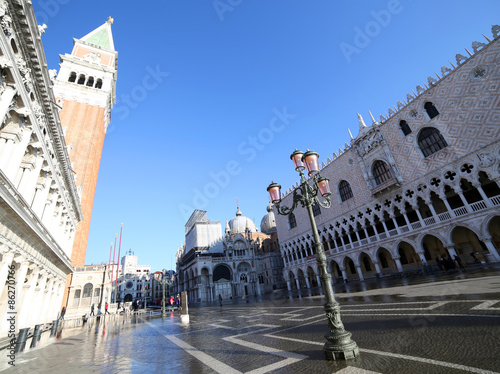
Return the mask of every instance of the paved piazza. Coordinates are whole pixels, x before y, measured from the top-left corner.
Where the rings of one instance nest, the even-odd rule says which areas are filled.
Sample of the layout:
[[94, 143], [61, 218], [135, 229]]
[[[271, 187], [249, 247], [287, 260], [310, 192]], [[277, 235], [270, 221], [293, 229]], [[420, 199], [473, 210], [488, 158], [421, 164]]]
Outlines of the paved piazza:
[[295, 295], [281, 299], [232, 303], [228, 299], [221, 308], [217, 305], [190, 307], [190, 322], [182, 323], [179, 313], [169, 313], [165, 321], [157, 317], [120, 317], [115, 320], [70, 331], [63, 331], [63, 338], [57, 342], [17, 355], [15, 368], [0, 367], [7, 373], [266, 373], [465, 373], [489, 373], [500, 372], [500, 272], [496, 270], [480, 273], [455, 274], [441, 279], [425, 279], [405, 286], [394, 283], [393, 287], [368, 290], [347, 294], [338, 291], [337, 297], [341, 305], [342, 320], [360, 348], [360, 358], [346, 363], [326, 361], [322, 351], [327, 325], [322, 306], [322, 296]]

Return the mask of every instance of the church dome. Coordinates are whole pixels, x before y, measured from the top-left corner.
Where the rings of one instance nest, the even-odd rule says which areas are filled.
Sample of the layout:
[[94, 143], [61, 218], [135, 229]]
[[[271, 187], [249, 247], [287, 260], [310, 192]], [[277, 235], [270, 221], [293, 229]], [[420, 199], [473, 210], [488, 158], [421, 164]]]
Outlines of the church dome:
[[252, 220], [247, 217], [243, 216], [238, 206], [236, 214], [236, 217], [235, 217], [229, 221], [229, 228], [231, 234], [237, 234], [239, 233], [244, 234], [247, 228], [251, 233], [257, 232], [257, 229], [255, 225]]
[[275, 217], [273, 209], [272, 204], [269, 204], [267, 208], [267, 212], [268, 212], [263, 218], [260, 225], [261, 231], [262, 233], [269, 234], [273, 233], [277, 231]]

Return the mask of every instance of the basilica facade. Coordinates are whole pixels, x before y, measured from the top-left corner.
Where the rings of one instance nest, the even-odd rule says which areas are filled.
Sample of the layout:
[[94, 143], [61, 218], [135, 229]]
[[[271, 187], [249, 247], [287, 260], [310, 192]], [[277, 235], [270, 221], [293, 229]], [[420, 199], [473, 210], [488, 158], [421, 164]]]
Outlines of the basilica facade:
[[251, 296], [258, 296], [286, 286], [282, 280], [283, 263], [279, 250], [274, 213], [270, 206], [261, 223], [261, 232], [258, 231], [253, 221], [243, 215], [238, 207], [235, 217], [226, 223], [223, 236], [221, 222], [208, 220], [206, 211], [195, 210], [186, 225], [185, 243], [177, 252], [177, 274], [173, 288], [178, 292], [187, 291], [190, 302], [207, 302], [217, 300], [220, 294], [223, 299], [245, 298]]
[[[361, 281], [367, 278], [400, 275], [437, 269], [437, 264], [443, 257], [454, 259], [456, 255], [465, 263], [492, 263], [500, 260], [500, 26], [492, 26], [492, 37], [472, 44], [471, 51], [456, 56], [456, 63], [441, 68], [441, 73], [427, 78], [427, 84], [420, 85], [377, 120], [370, 112], [369, 126], [358, 113], [359, 133], [345, 147], [332, 155], [322, 164], [321, 175], [330, 179], [332, 205], [330, 210], [315, 206], [314, 213], [322, 243], [327, 255], [328, 269], [334, 282]], [[317, 263], [313, 249], [313, 237], [306, 209], [296, 209], [292, 215], [275, 217], [281, 250], [285, 265], [284, 276], [289, 289], [311, 288], [320, 285]], [[283, 194], [282, 205], [291, 206], [295, 185]]]

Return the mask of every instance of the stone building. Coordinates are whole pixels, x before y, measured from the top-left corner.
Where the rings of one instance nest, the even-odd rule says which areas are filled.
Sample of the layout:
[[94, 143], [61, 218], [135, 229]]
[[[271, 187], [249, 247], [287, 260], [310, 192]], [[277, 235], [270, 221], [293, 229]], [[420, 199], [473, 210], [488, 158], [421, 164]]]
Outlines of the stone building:
[[268, 215], [264, 218], [262, 228], [267, 232], [259, 232], [252, 220], [243, 216], [238, 206], [235, 217], [226, 223], [225, 232], [223, 237], [220, 222], [207, 220], [206, 211], [195, 210], [186, 224], [186, 235], [185, 244], [177, 251], [177, 275], [174, 286], [175, 292], [187, 291], [190, 302], [203, 302], [217, 300], [219, 293], [224, 299], [257, 296], [283, 286], [282, 274], [283, 264], [280, 255], [274, 220], [274, 213], [268, 209]]
[[[328, 267], [334, 281], [357, 280], [396, 273], [419, 271], [433, 264], [436, 269], [436, 258], [459, 256], [466, 264], [477, 261], [500, 262], [500, 142], [500, 57], [499, 26], [492, 26], [493, 39], [472, 43], [471, 53], [456, 55], [456, 64], [442, 67], [439, 75], [429, 77], [424, 87], [418, 86], [377, 121], [370, 113], [371, 125], [367, 126], [362, 117], [358, 114], [359, 134], [323, 164], [321, 174], [330, 179], [332, 207], [324, 210], [317, 204], [314, 212], [320, 236], [327, 255]], [[306, 209], [297, 209], [289, 216], [278, 216], [276, 221], [282, 254], [285, 262], [284, 276], [289, 289], [317, 286], [320, 282], [313, 248], [311, 231]], [[283, 205], [291, 207], [293, 187], [284, 193]]]
[[94, 303], [94, 312], [97, 313], [99, 306], [104, 314], [104, 306], [106, 301], [111, 305], [112, 287], [108, 265], [100, 264], [102, 265], [85, 265], [81, 267], [76, 267], [72, 277], [72, 283], [69, 292], [69, 296], [67, 305], [66, 316], [71, 317], [80, 317], [86, 313], [90, 313], [91, 307]]
[[16, 305], [16, 329], [28, 327], [54, 320], [57, 316], [61, 306], [66, 278], [73, 270], [70, 260], [78, 222], [83, 219], [80, 201], [59, 115], [53, 90], [54, 74], [48, 70], [41, 39], [44, 29], [37, 25], [31, 3], [27, 1], [2, 1], [0, 3], [0, 218], [0, 285], [0, 336], [4, 336], [8, 330], [6, 312]]
[[[115, 100], [116, 58], [110, 30], [111, 20], [75, 43], [73, 54], [63, 56], [59, 74], [54, 70], [49, 71], [41, 39], [47, 27], [37, 25], [31, 2], [24, 0], [0, 0], [0, 249], [0, 336], [6, 334], [8, 328], [6, 314], [15, 293], [16, 329], [53, 321], [66, 301], [69, 290], [65, 288], [75, 266], [83, 266], [94, 192], [105, 130], [110, 118], [109, 112]], [[14, 292], [6, 282], [16, 283]], [[73, 80], [74, 73], [80, 74]]]
[[[153, 277], [151, 274], [151, 265], [138, 265], [138, 257], [131, 249], [121, 258], [121, 262], [118, 266], [118, 273], [116, 270], [116, 266], [111, 265], [111, 271], [113, 275], [113, 294], [116, 294], [116, 300], [113, 295], [113, 301], [118, 302], [131, 302], [137, 300], [146, 301], [149, 305], [153, 300], [152, 288], [153, 282]], [[116, 274], [118, 274], [118, 278], [116, 278]]]

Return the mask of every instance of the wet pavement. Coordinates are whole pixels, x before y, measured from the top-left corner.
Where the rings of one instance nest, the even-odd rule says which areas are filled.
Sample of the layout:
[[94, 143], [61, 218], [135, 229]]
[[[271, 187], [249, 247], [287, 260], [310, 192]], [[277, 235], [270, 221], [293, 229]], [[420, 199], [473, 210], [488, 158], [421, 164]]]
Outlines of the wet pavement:
[[[190, 306], [189, 322], [183, 322], [178, 312], [169, 313], [167, 318], [132, 316], [104, 320], [100, 323], [62, 332], [64, 338], [51, 344], [16, 355], [15, 367], [9, 367], [0, 360], [0, 370], [6, 373], [231, 373], [418, 373], [461, 373], [470, 372], [486, 374], [500, 371], [500, 272], [497, 268], [477, 269], [464, 273], [436, 274], [431, 276], [389, 280], [381, 287], [371, 282], [336, 286], [336, 296], [341, 306], [342, 321], [360, 348], [360, 358], [345, 362], [325, 361], [323, 351], [324, 335], [327, 331], [327, 323], [322, 306], [324, 297], [303, 291], [290, 293], [276, 292], [264, 300], [225, 300], [222, 308], [217, 304]], [[341, 287], [350, 287], [351, 294], [342, 292]]]

